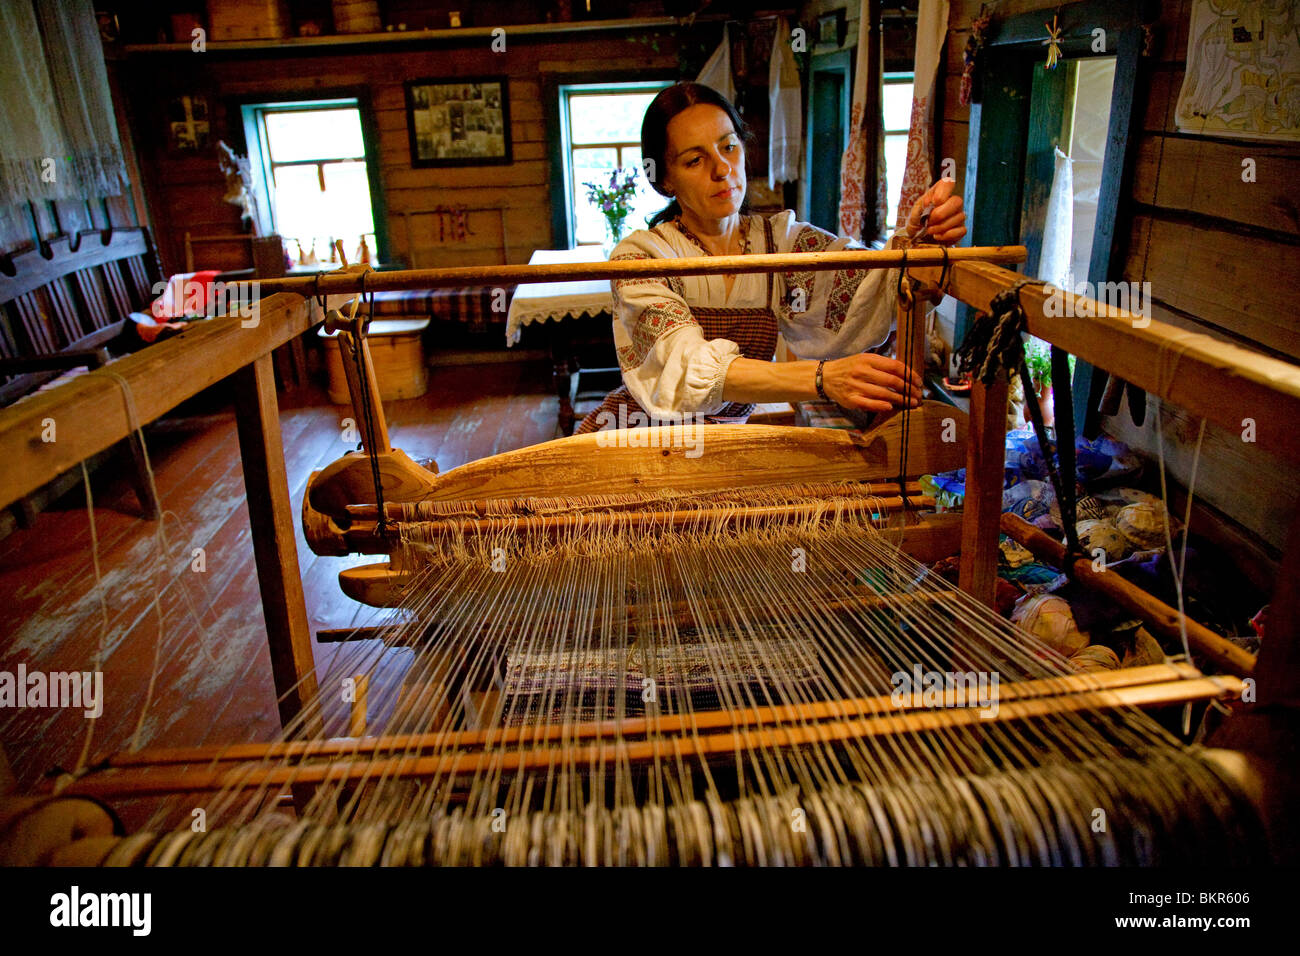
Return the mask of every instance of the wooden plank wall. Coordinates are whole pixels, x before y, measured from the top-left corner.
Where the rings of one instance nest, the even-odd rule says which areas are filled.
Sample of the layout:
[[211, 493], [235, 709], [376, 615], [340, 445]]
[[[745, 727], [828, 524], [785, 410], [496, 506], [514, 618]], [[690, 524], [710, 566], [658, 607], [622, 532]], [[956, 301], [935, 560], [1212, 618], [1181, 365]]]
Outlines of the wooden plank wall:
[[[1154, 24], [1154, 54], [1141, 62], [1134, 104], [1134, 141], [1118, 218], [1120, 279], [1150, 282], [1153, 318], [1300, 362], [1300, 345], [1300, 213], [1292, 186], [1300, 176], [1300, 150], [1293, 146], [1180, 133], [1172, 120], [1184, 75], [1191, 0], [1163, 0], [1161, 18]], [[1206, 430], [1196, 482], [1196, 496], [1238, 523], [1272, 550], [1280, 550], [1298, 497], [1295, 477], [1236, 433], [1212, 425]], [[955, 158], [959, 178], [965, 170], [970, 110], [960, 105], [958, 95], [964, 46], [980, 0], [952, 0], [945, 63], [943, 117], [938, 156]], [[1160, 420], [1169, 475], [1183, 485], [1189, 480], [1199, 423], [1178, 408], [1165, 408]], [[1143, 427], [1134, 426], [1126, 409], [1106, 422], [1108, 432], [1153, 455], [1157, 453], [1156, 415], [1148, 414]], [[1040, 9], [1048, 16], [1057, 4], [1033, 0], [1005, 0], [997, 5], [996, 19]], [[1256, 161], [1256, 183], [1242, 182], [1242, 159]]]
[[[151, 209], [165, 209], [177, 227], [160, 236], [160, 252], [169, 269], [183, 264], [183, 224], [197, 235], [239, 232], [237, 208], [222, 201], [223, 185], [212, 149], [191, 157], [169, 154], [163, 138], [163, 112], [168, 98], [185, 93], [208, 97], [214, 142], [242, 126], [234, 99], [248, 97], [319, 96], [323, 90], [357, 88], [368, 91], [377, 129], [377, 153], [388, 216], [391, 259], [410, 263], [413, 249], [424, 267], [436, 262], [450, 266], [501, 263], [501, 222], [496, 212], [471, 214], [469, 226], [476, 234], [461, 243], [439, 238], [437, 216], [412, 217], [412, 235], [407, 236], [403, 212], [462, 204], [470, 206], [501, 202], [508, 206], [510, 262], [527, 262], [532, 250], [552, 243], [546, 118], [542, 101], [543, 75], [590, 73], [594, 83], [636, 70], [659, 69], [675, 77], [678, 60], [672, 38], [660, 36], [656, 53], [646, 41], [649, 34], [618, 33], [569, 34], [559, 43], [507, 35], [505, 53], [492, 52], [489, 38], [469, 38], [461, 46], [360, 48], [317, 55], [183, 54], [134, 56], [129, 63], [136, 114], [135, 136], [145, 165]], [[503, 166], [420, 169], [411, 166], [403, 82], [413, 78], [493, 75], [508, 74], [513, 163]], [[209, 268], [235, 268], [248, 263], [213, 261]], [[170, 76], [165, 91], [155, 81], [160, 69]], [[226, 256], [241, 256], [239, 249], [225, 249]]]

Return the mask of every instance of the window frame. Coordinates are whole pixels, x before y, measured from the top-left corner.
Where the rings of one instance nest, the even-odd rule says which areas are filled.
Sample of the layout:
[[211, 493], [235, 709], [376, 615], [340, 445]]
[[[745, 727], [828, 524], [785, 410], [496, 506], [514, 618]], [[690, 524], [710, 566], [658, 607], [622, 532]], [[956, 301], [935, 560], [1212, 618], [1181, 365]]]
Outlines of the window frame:
[[[299, 112], [320, 109], [356, 109], [359, 115], [371, 202], [375, 244], [372, 254], [377, 263], [391, 262], [386, 205], [379, 166], [378, 133], [372, 110], [369, 90], [362, 88], [327, 89], [271, 94], [250, 95], [230, 101], [230, 113], [242, 117], [243, 146], [256, 173], [254, 186], [261, 213], [259, 228], [265, 235], [275, 233], [271, 192], [274, 183], [262, 115], [268, 112]], [[341, 159], [282, 162], [274, 165], [306, 165]]]
[[[1029, 118], [1035, 66], [1045, 60], [1041, 11], [1009, 17], [985, 41], [977, 85], [982, 94], [971, 103], [969, 144], [963, 192], [970, 230], [962, 245], [1014, 244], [1020, 240], [1024, 182], [1029, 158]], [[1062, 58], [1114, 57], [1116, 62], [1107, 145], [1088, 279], [1092, 283], [1112, 280], [1121, 267], [1118, 224], [1120, 200], [1137, 153], [1137, 142], [1131, 138], [1136, 82], [1143, 43], [1142, 11], [1134, 7], [1119, 9], [1098, 0], [1086, 0], [1058, 8]], [[1071, 380], [1076, 434], [1093, 435], [1098, 424], [1097, 407], [1105, 380], [1088, 363], [1078, 360]], [[955, 340], [961, 342], [973, 321], [974, 310], [961, 304], [956, 316]], [[1099, 27], [1106, 31], [1107, 50], [1095, 54], [1092, 49], [1093, 31]], [[1029, 274], [1037, 262], [1027, 262], [1023, 269]]]
[[565, 210], [568, 221], [569, 248], [574, 248], [578, 245], [599, 245], [599, 242], [579, 243], [577, 238], [576, 203], [580, 197], [576, 195], [577, 184], [574, 177], [573, 154], [578, 149], [615, 148], [618, 154], [618, 169], [626, 165], [623, 161], [624, 149], [631, 148], [640, 149], [640, 140], [575, 144], [572, 139], [570, 100], [574, 95], [629, 94], [656, 92], [672, 84], [665, 81], [634, 81], [629, 82], [586, 84], [563, 84], [559, 86], [561, 125], [565, 166], [564, 174], [566, 183]]
[[318, 178], [324, 191], [324, 179], [323, 168], [326, 163], [345, 162], [369, 162], [364, 152], [359, 156], [335, 156], [298, 160], [275, 160], [271, 153], [270, 145], [266, 135], [265, 118], [268, 114], [313, 113], [358, 109], [355, 104], [341, 103], [328, 106], [320, 106], [313, 104], [305, 106], [266, 108], [254, 108], [259, 121], [259, 133], [263, 138], [263, 161], [264, 171], [268, 177], [268, 185], [276, 182], [275, 174], [278, 167], [297, 166], [316, 166]]
[[[662, 70], [627, 71], [614, 80], [598, 79], [592, 74], [553, 74], [543, 78], [543, 101], [546, 108], [551, 171], [551, 196], [564, 196], [564, 203], [552, 202], [551, 247], [571, 249], [575, 247], [576, 225], [573, 214], [575, 185], [573, 181], [572, 154], [568, 108], [568, 97], [571, 92], [591, 93], [610, 92], [647, 92], [671, 86], [678, 77]], [[624, 144], [640, 146], [639, 142]]]
[[[882, 103], [881, 126], [886, 167], [884, 173], [888, 186], [888, 170], [887, 149], [890, 136], [903, 136], [905, 142], [910, 133], [910, 124], [911, 110], [909, 106], [908, 125], [898, 129], [890, 129], [885, 126], [883, 112], [884, 89], [891, 85], [901, 85], [905, 83], [912, 87], [914, 99], [915, 79], [915, 71], [891, 71], [883, 72], [881, 78], [881, 99]], [[882, 225], [882, 235], [887, 239], [893, 235], [896, 230], [897, 214], [897, 203], [886, 208], [886, 220]], [[887, 202], [893, 199], [892, 195], [887, 195]], [[905, 168], [899, 173], [905, 175]]]
[[840, 156], [847, 151], [851, 131], [850, 122], [855, 62], [850, 50], [836, 50], [828, 52], [812, 54], [808, 73], [805, 81], [806, 129], [804, 148], [804, 168], [807, 173], [799, 185], [799, 220], [811, 223], [836, 234], [840, 232], [838, 214], [841, 179], [838, 163], [834, 180], [835, 213], [831, 218], [820, 222], [818, 211], [814, 210], [811, 190], [815, 187], [829, 188], [830, 183], [823, 183], [814, 153], [820, 128], [828, 125], [825, 117], [820, 114], [816, 107], [814, 88], [820, 74], [838, 74], [842, 79], [841, 98], [835, 110], [842, 135], [838, 144]]

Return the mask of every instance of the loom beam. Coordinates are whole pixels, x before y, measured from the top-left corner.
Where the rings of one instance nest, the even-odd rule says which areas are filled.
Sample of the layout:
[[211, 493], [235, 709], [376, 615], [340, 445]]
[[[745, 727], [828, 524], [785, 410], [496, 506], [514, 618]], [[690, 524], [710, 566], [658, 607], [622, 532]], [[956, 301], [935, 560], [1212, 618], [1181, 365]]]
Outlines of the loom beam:
[[[392, 561], [347, 568], [339, 572], [340, 589], [354, 600], [374, 607], [391, 608], [401, 605], [409, 587], [420, 580], [425, 566], [408, 567], [395, 555]], [[901, 529], [900, 549], [920, 561], [933, 562], [950, 555], [959, 549], [963, 517], [957, 514], [927, 514], [913, 519]]]
[[[381, 778], [452, 778], [493, 768], [511, 770], [569, 765], [612, 766], [683, 757], [724, 757], [744, 748], [778, 748], [879, 736], [933, 732], [978, 726], [986, 722], [1020, 722], [1055, 715], [1119, 708], [1172, 706], [1196, 701], [1239, 698], [1242, 685], [1231, 678], [1203, 679], [1196, 670], [1159, 665], [1114, 673], [1021, 682], [1003, 689], [997, 714], [988, 717], [975, 706], [928, 710], [894, 704], [889, 696], [731, 711], [687, 715], [549, 728], [507, 728], [405, 737], [307, 742], [302, 745], [245, 745], [233, 759], [207, 748], [119, 758], [114, 765], [67, 783], [63, 795], [114, 798], [326, 784]], [[268, 767], [264, 764], [289, 758], [297, 762]], [[177, 765], [201, 764], [204, 769], [176, 769]], [[380, 757], [384, 752], [401, 752], [400, 756]]]
[[[900, 462], [903, 422], [897, 415], [867, 432], [760, 425], [702, 425], [684, 430], [678, 425], [607, 431], [558, 439], [468, 463], [441, 474], [429, 473], [398, 450], [379, 456], [385, 501], [438, 501], [565, 496], [627, 492], [687, 492], [804, 482], [812, 474], [822, 481], [887, 481], [897, 478], [901, 470], [912, 476], [962, 467], [967, 424], [965, 413], [937, 402], [926, 402], [912, 413], [908, 463]], [[349, 522], [348, 505], [376, 502], [368, 455], [352, 452], [312, 477], [307, 495], [312, 507], [346, 528]]]

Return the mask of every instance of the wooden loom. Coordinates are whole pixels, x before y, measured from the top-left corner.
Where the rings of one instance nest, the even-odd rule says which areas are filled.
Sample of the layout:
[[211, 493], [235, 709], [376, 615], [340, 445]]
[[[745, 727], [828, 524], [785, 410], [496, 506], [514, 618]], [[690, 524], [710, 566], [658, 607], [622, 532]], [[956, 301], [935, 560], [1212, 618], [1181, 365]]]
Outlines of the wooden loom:
[[[400, 546], [402, 523], [418, 515], [427, 532], [456, 538], [525, 528], [546, 535], [569, 534], [587, 518], [543, 509], [533, 500], [543, 488], [596, 497], [632, 482], [658, 496], [657, 504], [623, 517], [644, 526], [689, 527], [700, 512], [678, 508], [672, 496], [694, 490], [735, 491], [740, 475], [757, 485], [803, 483], [797, 498], [835, 497], [837, 510], [880, 514], [924, 505], [911, 478], [967, 464], [969, 492], [964, 516], [915, 515], [902, 532], [903, 549], [926, 561], [961, 550], [961, 587], [986, 604], [991, 601], [999, 523], [1006, 385], [975, 386], [969, 425], [956, 412], [927, 403], [907, 420], [899, 416], [866, 435], [755, 426], [711, 426], [707, 454], [693, 462], [674, 446], [597, 450], [598, 435], [563, 439], [434, 475], [391, 448], [366, 369], [364, 337], [348, 335], [357, 355], [353, 388], [367, 453], [350, 455], [315, 477], [304, 505], [303, 531], [318, 554], [395, 553], [394, 564], [343, 572], [344, 591], [371, 604], [390, 605], [420, 572]], [[692, 714], [688, 735], [680, 717], [507, 728], [337, 740], [320, 739], [319, 726], [299, 726], [300, 738], [279, 744], [122, 754], [62, 791], [103, 797], [235, 789], [356, 785], [375, 776], [459, 778], [492, 766], [544, 768], [558, 759], [593, 764], [608, 758], [609, 735], [616, 735], [618, 759], [649, 762], [664, 757], [727, 755], [742, 737], [755, 746], [775, 748], [979, 727], [971, 709], [939, 712], [897, 707], [879, 696], [763, 706]], [[1261, 445], [1293, 461], [1300, 455], [1286, 423], [1300, 408], [1300, 369], [1154, 324], [1144, 328], [1127, 315], [1069, 323], [1042, 315], [1040, 290], [1022, 290], [1032, 332], [1146, 389], [1227, 425], [1255, 417]], [[316, 694], [288, 518], [282, 461], [276, 475], [274, 397], [262, 356], [239, 374], [245, 386], [241, 430], [253, 522], [263, 528], [256, 538], [282, 717], [288, 725]], [[1054, 714], [1159, 705], [1239, 695], [1240, 681], [1203, 678], [1188, 665], [1172, 664], [1105, 675], [1019, 681], [1003, 697], [1003, 719], [1013, 722]], [[492, 281], [588, 278], [630, 274], [696, 273], [899, 264], [890, 254], [851, 253], [621, 264], [434, 271], [369, 277], [369, 289]], [[1270, 638], [1259, 675], [1259, 712], [1293, 701], [1296, 667], [1292, 596], [1280, 587], [1272, 616], [1283, 624]], [[955, 250], [947, 292], [981, 309], [1018, 277], [979, 258], [1019, 261], [1023, 250]], [[1179, 626], [1174, 612], [1115, 579], [1102, 586], [1164, 633]], [[1226, 670], [1249, 677], [1253, 664], [1212, 634], [1189, 627], [1194, 645]], [[729, 521], [823, 512], [818, 505], [804, 501], [740, 506]], [[288, 330], [305, 328], [308, 306], [295, 296], [275, 296], [262, 305]], [[920, 281], [939, 279], [940, 252], [920, 249], [908, 255]], [[359, 290], [358, 276], [331, 275], [309, 290], [329, 294]], [[900, 316], [900, 341], [920, 345], [924, 337], [905, 333], [922, 315], [918, 303]], [[944, 420], [957, 423], [957, 443], [934, 440]], [[866, 483], [853, 496], [823, 486], [832, 482]], [[1281, 574], [1295, 573], [1296, 547], [1291, 547]], [[376, 500], [373, 468], [378, 467], [385, 504]], [[281, 330], [260, 333], [275, 345]], [[609, 461], [603, 476], [592, 465]]]

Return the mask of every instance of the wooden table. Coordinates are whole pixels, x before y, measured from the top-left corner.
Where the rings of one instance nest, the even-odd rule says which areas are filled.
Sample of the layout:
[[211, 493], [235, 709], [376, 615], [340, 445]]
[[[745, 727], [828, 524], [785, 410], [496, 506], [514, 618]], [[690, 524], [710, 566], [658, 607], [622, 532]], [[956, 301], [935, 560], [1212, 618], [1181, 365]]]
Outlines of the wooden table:
[[[609, 281], [599, 280], [522, 284], [516, 289], [507, 318], [506, 344], [511, 347], [518, 341], [524, 326], [537, 323], [544, 326], [549, 342], [553, 381], [559, 404], [557, 427], [561, 436], [571, 435], [575, 420], [574, 404], [581, 396], [580, 387], [582, 374], [618, 373], [612, 336], [613, 298]], [[528, 264], [588, 262], [606, 262], [603, 249], [598, 246], [580, 246], [569, 250], [535, 250]]]

